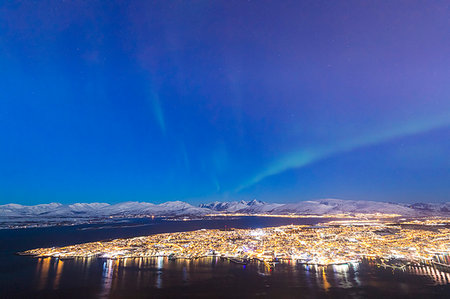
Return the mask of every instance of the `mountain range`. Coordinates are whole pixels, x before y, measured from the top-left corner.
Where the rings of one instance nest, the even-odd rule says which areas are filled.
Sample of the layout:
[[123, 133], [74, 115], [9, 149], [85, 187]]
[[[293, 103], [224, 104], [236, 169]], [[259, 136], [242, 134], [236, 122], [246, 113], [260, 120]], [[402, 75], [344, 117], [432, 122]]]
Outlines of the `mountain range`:
[[204, 216], [210, 214], [235, 213], [284, 215], [288, 214], [305, 215], [312, 215], [372, 213], [399, 214], [405, 216], [427, 216], [431, 215], [450, 216], [450, 202], [442, 203], [421, 203], [407, 204], [367, 201], [344, 200], [338, 199], [323, 199], [319, 200], [305, 201], [284, 204], [263, 202], [258, 200], [247, 201], [213, 202], [196, 206], [180, 201], [171, 201], [159, 204], [144, 202], [125, 202], [116, 204], [100, 203], [77, 203], [68, 205], [58, 203], [42, 204], [31, 206], [12, 204], [0, 205], [0, 218], [37, 217], [42, 218], [61, 217], [82, 218], [119, 216], [117, 217], [136, 216]]

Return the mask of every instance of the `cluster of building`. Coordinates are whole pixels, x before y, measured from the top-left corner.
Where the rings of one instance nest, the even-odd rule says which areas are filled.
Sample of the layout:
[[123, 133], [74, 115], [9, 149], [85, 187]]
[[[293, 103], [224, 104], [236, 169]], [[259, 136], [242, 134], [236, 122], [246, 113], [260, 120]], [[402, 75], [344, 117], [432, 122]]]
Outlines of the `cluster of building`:
[[347, 213], [325, 214], [297, 214], [293, 213], [291, 214], [282, 214], [260, 213], [234, 213], [227, 212], [221, 213], [208, 214], [204, 216], [211, 217], [245, 217], [249, 216], [256, 217], [262, 217], [285, 218], [328, 218], [351, 219], [379, 219], [398, 218], [402, 216], [399, 214], [377, 213]]
[[414, 226], [400, 226], [379, 224], [375, 223], [370, 225], [337, 225], [303, 226], [294, 225], [257, 229], [208, 230], [204, 229], [195, 231], [159, 234], [132, 238], [87, 243], [63, 247], [41, 248], [31, 250], [21, 253], [41, 257], [71, 258], [78, 257], [97, 257], [113, 259], [118, 258], [138, 258], [166, 256], [170, 259], [184, 258], [188, 259], [209, 256], [221, 256], [225, 258], [241, 260], [250, 260], [254, 259], [267, 262], [271, 262], [281, 259], [288, 259], [303, 263], [321, 265], [340, 264], [359, 261], [364, 258], [395, 258], [418, 262], [431, 259], [436, 255], [446, 255], [450, 253], [450, 229], [446, 226], [440, 226], [430, 229]]

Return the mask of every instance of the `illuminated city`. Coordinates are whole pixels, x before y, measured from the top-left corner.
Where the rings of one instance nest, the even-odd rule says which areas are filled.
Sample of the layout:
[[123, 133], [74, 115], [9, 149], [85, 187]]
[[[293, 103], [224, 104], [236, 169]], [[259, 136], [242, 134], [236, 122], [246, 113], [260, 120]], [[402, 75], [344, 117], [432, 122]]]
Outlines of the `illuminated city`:
[[293, 225], [255, 229], [203, 229], [195, 231], [158, 234], [139, 237], [87, 243], [63, 247], [42, 248], [25, 251], [21, 254], [39, 257], [50, 257], [64, 259], [78, 257], [94, 257], [112, 259], [162, 257], [169, 257], [169, 259], [193, 259], [211, 256], [219, 256], [235, 262], [244, 264], [250, 261], [261, 261], [268, 267], [281, 260], [292, 260], [298, 263], [327, 266], [325, 265], [357, 263], [364, 259], [398, 260], [408, 264], [432, 264], [450, 267], [438, 258], [450, 254], [450, 228], [446, 225], [446, 221], [416, 221], [412, 224], [391, 224], [376, 222], [332, 222], [313, 226]]

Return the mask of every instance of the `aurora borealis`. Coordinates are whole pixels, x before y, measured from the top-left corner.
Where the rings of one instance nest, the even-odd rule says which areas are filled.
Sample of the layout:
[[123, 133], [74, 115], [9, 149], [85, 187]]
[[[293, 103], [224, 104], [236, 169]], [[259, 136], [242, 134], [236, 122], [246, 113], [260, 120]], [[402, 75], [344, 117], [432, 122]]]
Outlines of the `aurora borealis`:
[[259, 199], [272, 202], [286, 202], [329, 197], [400, 202], [430, 202], [449, 201], [450, 177], [450, 23], [448, 1], [339, 1], [335, 3], [324, 1], [132, 1], [6, 1], [0, 5], [0, 83], [0, 203], [99, 202], [184, 200], [193, 203], [216, 200]]

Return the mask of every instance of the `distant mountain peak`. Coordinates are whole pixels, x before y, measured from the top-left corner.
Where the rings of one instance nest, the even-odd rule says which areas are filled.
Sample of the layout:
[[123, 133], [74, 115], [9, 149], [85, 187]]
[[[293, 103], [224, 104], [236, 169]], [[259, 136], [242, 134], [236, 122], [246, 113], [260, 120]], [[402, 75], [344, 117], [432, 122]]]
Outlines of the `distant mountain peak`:
[[246, 204], [249, 206], [258, 205], [265, 204], [265, 202], [255, 199], [254, 199]]

